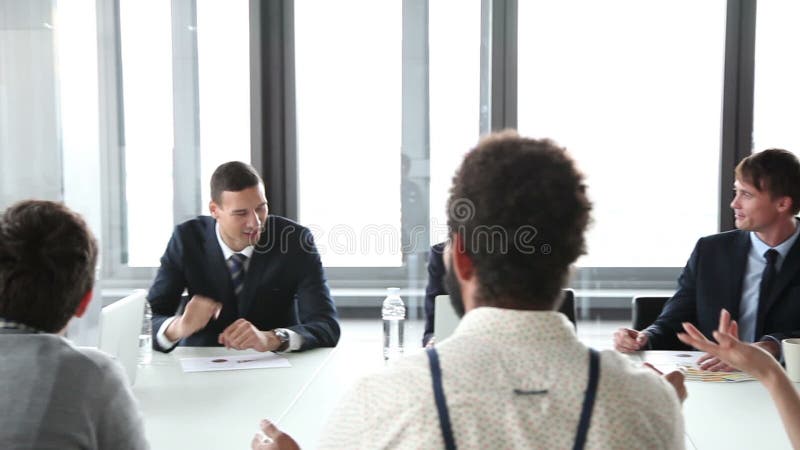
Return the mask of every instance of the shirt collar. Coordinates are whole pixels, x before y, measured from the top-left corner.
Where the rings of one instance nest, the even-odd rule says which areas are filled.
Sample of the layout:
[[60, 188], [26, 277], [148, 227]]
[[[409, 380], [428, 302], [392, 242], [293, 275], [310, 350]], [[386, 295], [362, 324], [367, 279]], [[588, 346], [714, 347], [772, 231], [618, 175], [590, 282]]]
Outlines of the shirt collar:
[[36, 328], [29, 326], [25, 324], [13, 321], [0, 317], [0, 329], [9, 330], [15, 330], [23, 332], [36, 333], [42, 333], [42, 331]]
[[774, 248], [780, 255], [780, 260], [784, 259], [800, 235], [800, 224], [796, 224], [796, 228], [792, 235], [781, 243], [774, 247], [771, 247], [765, 243], [757, 236], [756, 232], [750, 232], [750, 236], [751, 244], [758, 255], [763, 258], [767, 250]]
[[473, 334], [508, 335], [516, 339], [521, 339], [525, 341], [536, 340], [547, 340], [576, 339], [573, 324], [563, 315], [556, 311], [541, 311], [519, 310], [491, 307], [478, 307], [465, 314], [454, 332], [454, 335]]
[[254, 246], [252, 245], [248, 246], [242, 250], [238, 252], [234, 252], [224, 241], [221, 236], [220, 231], [220, 226], [217, 221], [215, 224], [215, 230], [217, 239], [224, 256], [224, 259], [227, 261], [233, 254], [238, 253], [242, 254], [248, 258], [248, 260], [251, 258], [254, 251]]

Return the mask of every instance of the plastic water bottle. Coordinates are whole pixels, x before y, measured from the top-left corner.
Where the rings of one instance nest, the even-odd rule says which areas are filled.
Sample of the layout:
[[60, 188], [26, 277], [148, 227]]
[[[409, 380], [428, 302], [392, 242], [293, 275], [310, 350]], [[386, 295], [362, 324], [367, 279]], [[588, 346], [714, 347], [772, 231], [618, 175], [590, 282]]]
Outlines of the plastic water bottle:
[[384, 360], [388, 361], [400, 358], [403, 354], [404, 342], [404, 324], [406, 309], [402, 299], [399, 295], [400, 288], [387, 288], [388, 295], [383, 302], [382, 307], [382, 311], [384, 342], [383, 348]]
[[151, 321], [152, 315], [151, 309], [148, 301], [145, 301], [144, 306], [144, 311], [142, 325], [139, 338], [139, 358], [138, 362], [140, 366], [144, 365], [148, 365], [151, 363], [152, 355], [152, 325]]

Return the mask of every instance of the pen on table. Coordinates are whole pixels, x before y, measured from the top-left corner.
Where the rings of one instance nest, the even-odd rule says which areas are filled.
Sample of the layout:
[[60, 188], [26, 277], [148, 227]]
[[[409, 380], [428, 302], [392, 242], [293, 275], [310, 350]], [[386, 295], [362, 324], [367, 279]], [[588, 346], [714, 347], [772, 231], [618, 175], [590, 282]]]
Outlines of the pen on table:
[[658, 369], [653, 365], [648, 362], [644, 362], [642, 366], [646, 366], [655, 371], [657, 374], [662, 375], [663, 375], [663, 372]]

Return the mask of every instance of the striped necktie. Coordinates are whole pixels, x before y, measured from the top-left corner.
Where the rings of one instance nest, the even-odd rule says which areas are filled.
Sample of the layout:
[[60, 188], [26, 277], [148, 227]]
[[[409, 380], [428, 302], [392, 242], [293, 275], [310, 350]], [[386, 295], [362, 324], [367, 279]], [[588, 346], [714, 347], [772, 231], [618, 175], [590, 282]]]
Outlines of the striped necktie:
[[230, 271], [235, 294], [238, 296], [242, 290], [244, 283], [245, 273], [244, 264], [248, 257], [240, 253], [235, 253], [228, 259], [227, 264]]

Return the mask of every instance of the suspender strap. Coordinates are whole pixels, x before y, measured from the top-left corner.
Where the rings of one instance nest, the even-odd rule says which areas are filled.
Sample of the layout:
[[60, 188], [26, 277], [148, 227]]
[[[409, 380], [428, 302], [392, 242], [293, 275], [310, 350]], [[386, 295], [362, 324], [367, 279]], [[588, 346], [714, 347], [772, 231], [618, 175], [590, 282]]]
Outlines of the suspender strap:
[[573, 450], [580, 450], [584, 448], [588, 432], [599, 379], [600, 372], [599, 363], [599, 354], [595, 349], [589, 348], [589, 355], [590, 361], [589, 368], [589, 378], [587, 388], [585, 394], [580, 420], [577, 431]]
[[453, 434], [448, 410], [442, 385], [441, 371], [438, 354], [435, 348], [431, 347], [426, 350], [431, 371], [434, 396], [439, 417], [440, 426], [444, 440], [446, 450], [456, 450], [456, 446]]

